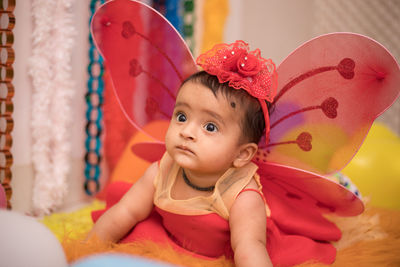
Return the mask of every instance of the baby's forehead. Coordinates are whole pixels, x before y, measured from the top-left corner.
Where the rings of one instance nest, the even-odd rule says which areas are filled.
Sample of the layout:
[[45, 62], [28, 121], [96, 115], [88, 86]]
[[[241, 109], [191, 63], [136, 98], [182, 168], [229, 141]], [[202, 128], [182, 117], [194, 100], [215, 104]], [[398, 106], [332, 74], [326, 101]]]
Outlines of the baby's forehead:
[[196, 106], [204, 106], [204, 108], [215, 109], [218, 107], [230, 113], [236, 117], [241, 116], [244, 111], [241, 99], [233, 94], [230, 93], [225, 90], [215, 90], [199, 82], [194, 81], [190, 81], [180, 88], [177, 99], [177, 104], [183, 100], [189, 100], [189, 102], [195, 103]]
[[242, 120], [244, 119], [246, 111], [246, 107], [243, 100], [239, 97], [237, 95], [226, 93], [226, 91], [224, 91], [220, 90], [215, 92], [210, 88], [206, 87], [213, 93], [210, 97], [214, 98], [221, 104], [226, 108], [224, 108], [229, 114], [229, 118], [240, 125], [242, 124]]
[[189, 80], [182, 85], [178, 92], [178, 101], [179, 101], [182, 90], [186, 92], [183, 94], [187, 97], [193, 98], [192, 95], [196, 95], [196, 90], [205, 91], [207, 100], [206, 101], [205, 106], [209, 106], [212, 102], [216, 101], [229, 111], [236, 118], [240, 120], [244, 118], [245, 114], [250, 103], [246, 92], [240, 89], [235, 89], [228, 86], [224, 84], [220, 84], [211, 87], [198, 80]]
[[245, 98], [241, 95], [236, 93], [238, 89], [234, 89], [222, 90], [214, 91], [210, 88], [207, 88], [212, 91], [215, 97], [221, 101], [225, 102], [232, 108], [237, 112], [244, 112], [245, 110]]
[[[189, 87], [188, 90], [198, 90], [197, 86], [201, 86], [213, 93], [214, 98], [225, 101], [229, 102], [230, 105], [232, 102], [236, 105], [240, 104], [244, 104], [243, 98], [244, 100], [244, 98], [243, 94], [240, 94], [241, 89], [235, 89], [228, 86], [221, 85], [214, 88], [212, 88], [209, 86], [199, 81], [195, 80], [189, 80], [183, 85], [181, 87], [178, 92], [185, 86], [185, 87]], [[184, 85], [189, 85], [187, 86]]]

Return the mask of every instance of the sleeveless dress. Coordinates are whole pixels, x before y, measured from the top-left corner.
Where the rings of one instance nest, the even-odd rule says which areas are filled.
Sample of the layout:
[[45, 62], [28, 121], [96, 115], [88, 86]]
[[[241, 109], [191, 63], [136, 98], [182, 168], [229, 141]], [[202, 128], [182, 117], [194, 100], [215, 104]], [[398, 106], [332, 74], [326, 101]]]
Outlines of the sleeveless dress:
[[[230, 241], [229, 216], [229, 210], [236, 198], [253, 178], [258, 185], [260, 195], [262, 189], [257, 172], [258, 167], [254, 163], [250, 163], [241, 168], [230, 168], [219, 179], [212, 194], [206, 197], [200, 196], [184, 200], [176, 200], [171, 197], [171, 190], [181, 169], [166, 152], [159, 164], [159, 171], [154, 180], [155, 191], [154, 198], [154, 208], [149, 217], [135, 226], [120, 242], [126, 243], [138, 240], [151, 240], [157, 242], [166, 242], [179, 251], [184, 251], [190, 254], [204, 258], [216, 258], [224, 255], [229, 258], [233, 257]], [[120, 192], [129, 190], [130, 184], [120, 183], [112, 184], [108, 191], [113, 192], [111, 198], [121, 198], [115, 195], [116, 191]], [[93, 213], [92, 217], [96, 220], [103, 212]], [[117, 202], [118, 200], [107, 201], [107, 207]], [[267, 215], [269, 211], [266, 205]]]
[[[171, 191], [181, 168], [165, 153], [159, 164], [159, 171], [154, 180], [155, 191], [154, 198], [154, 209], [146, 219], [138, 223], [120, 242], [125, 243], [147, 240], [155, 242], [168, 244], [178, 251], [205, 259], [214, 259], [221, 256], [233, 259], [233, 253], [230, 241], [229, 216], [229, 210], [236, 198], [244, 189], [253, 178], [259, 186], [258, 191], [263, 198], [262, 188], [259, 176], [256, 172], [258, 168], [253, 162], [241, 168], [230, 168], [218, 180], [212, 195], [205, 197], [201, 196], [183, 200], [176, 200], [171, 197]], [[305, 235], [300, 235], [282, 230], [280, 223], [285, 220], [285, 214], [289, 215], [283, 205], [279, 204], [279, 209], [272, 209], [273, 216], [266, 203], [267, 225], [267, 249], [273, 265], [290, 266], [309, 260], [316, 260], [329, 264], [335, 260], [336, 249], [329, 242], [317, 241]], [[132, 184], [124, 182], [115, 182], [108, 187], [107, 209], [117, 202], [128, 191]], [[300, 228], [307, 226], [309, 232], [319, 232], [324, 229], [316, 227], [306, 222], [299, 221]], [[97, 220], [105, 210], [92, 212], [93, 221]], [[273, 195], [266, 197], [267, 203], [271, 202], [275, 208], [277, 204]], [[333, 233], [335, 239], [340, 237], [340, 231]], [[273, 218], [279, 218], [277, 223]], [[309, 229], [311, 225], [315, 229]], [[327, 234], [332, 235], [331, 230]], [[293, 220], [292, 225], [297, 223]], [[295, 218], [286, 217], [291, 220]]]
[[259, 177], [256, 172], [258, 167], [254, 163], [250, 163], [241, 168], [230, 168], [219, 178], [211, 195], [206, 197], [200, 196], [183, 200], [176, 200], [171, 197], [171, 190], [181, 169], [166, 152], [163, 157], [160, 163], [160, 170], [154, 182], [156, 189], [154, 199], [156, 210], [162, 217], [163, 225], [174, 241], [179, 245], [184, 248], [202, 255], [210, 257], [217, 257], [223, 255], [230, 257], [232, 253], [230, 242], [229, 217], [229, 210], [237, 196], [248, 184], [253, 178], [258, 183], [260, 195], [261, 193], [261, 185], [259, 181]]

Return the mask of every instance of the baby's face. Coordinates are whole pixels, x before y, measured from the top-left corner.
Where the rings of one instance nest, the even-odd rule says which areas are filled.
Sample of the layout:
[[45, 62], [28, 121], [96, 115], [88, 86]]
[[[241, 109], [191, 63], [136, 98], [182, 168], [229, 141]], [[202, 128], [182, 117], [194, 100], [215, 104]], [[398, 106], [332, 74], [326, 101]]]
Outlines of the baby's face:
[[233, 108], [226, 97], [219, 93], [215, 96], [210, 89], [201, 84], [190, 81], [182, 86], [177, 97], [173, 115], [166, 136], [166, 147], [168, 152], [171, 156], [181, 167], [195, 171], [211, 174], [223, 174], [232, 164], [233, 160], [237, 154], [240, 146], [240, 139], [242, 132], [239, 124], [243, 111], [237, 106]]

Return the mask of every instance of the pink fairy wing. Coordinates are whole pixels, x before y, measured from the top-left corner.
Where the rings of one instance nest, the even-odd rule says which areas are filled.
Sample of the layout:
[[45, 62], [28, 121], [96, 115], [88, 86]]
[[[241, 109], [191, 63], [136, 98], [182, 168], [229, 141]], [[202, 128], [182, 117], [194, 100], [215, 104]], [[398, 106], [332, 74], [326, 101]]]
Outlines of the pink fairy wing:
[[[263, 185], [263, 191], [267, 200], [273, 195], [288, 205], [293, 207], [292, 215], [300, 212], [303, 216], [306, 211], [318, 212], [318, 214], [325, 213], [334, 213], [341, 216], [351, 216], [360, 214], [364, 209], [364, 205], [358, 196], [354, 193], [350, 191], [345, 187], [323, 176], [310, 172], [295, 168], [273, 163], [258, 163], [259, 167], [258, 172], [261, 178], [261, 182]], [[314, 216], [305, 216], [310, 218]], [[273, 213], [271, 216], [274, 217]]]
[[261, 162], [268, 161], [323, 174], [333, 172], [342, 168], [348, 163], [360, 147], [374, 120], [390, 106], [399, 95], [400, 85], [400, 72], [399, 67], [392, 55], [380, 44], [369, 38], [354, 33], [334, 33], [318, 37], [302, 45], [286, 58], [278, 68], [278, 93], [274, 101], [274, 109], [271, 115], [271, 123], [270, 144], [259, 151], [257, 160]]
[[[140, 2], [128, 0], [109, 1], [98, 9], [93, 18], [91, 25], [91, 30], [96, 46], [105, 59], [107, 70], [110, 74], [116, 94], [124, 112], [132, 124], [139, 130], [145, 125], [155, 120], [169, 120], [172, 114], [176, 94], [182, 81], [196, 71], [196, 65], [190, 51], [179, 34], [165, 18], [152, 8]], [[152, 132], [147, 135], [153, 136]]]

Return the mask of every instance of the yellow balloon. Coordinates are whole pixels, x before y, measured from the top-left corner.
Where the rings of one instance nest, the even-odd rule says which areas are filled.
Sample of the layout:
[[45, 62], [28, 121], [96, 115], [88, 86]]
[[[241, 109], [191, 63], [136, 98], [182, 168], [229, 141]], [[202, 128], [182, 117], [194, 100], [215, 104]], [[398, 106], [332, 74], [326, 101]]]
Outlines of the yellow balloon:
[[375, 122], [372, 126], [368, 134], [367, 139], [367, 140], [380, 139], [393, 140], [395, 141], [400, 140], [398, 135], [397, 135], [386, 126], [385, 125], [385, 124], [379, 122]]
[[375, 206], [394, 209], [400, 209], [400, 138], [382, 124], [374, 124], [364, 143], [357, 154], [349, 164], [342, 172], [351, 179], [354, 184], [356, 185], [363, 196], [370, 196], [370, 203]]

